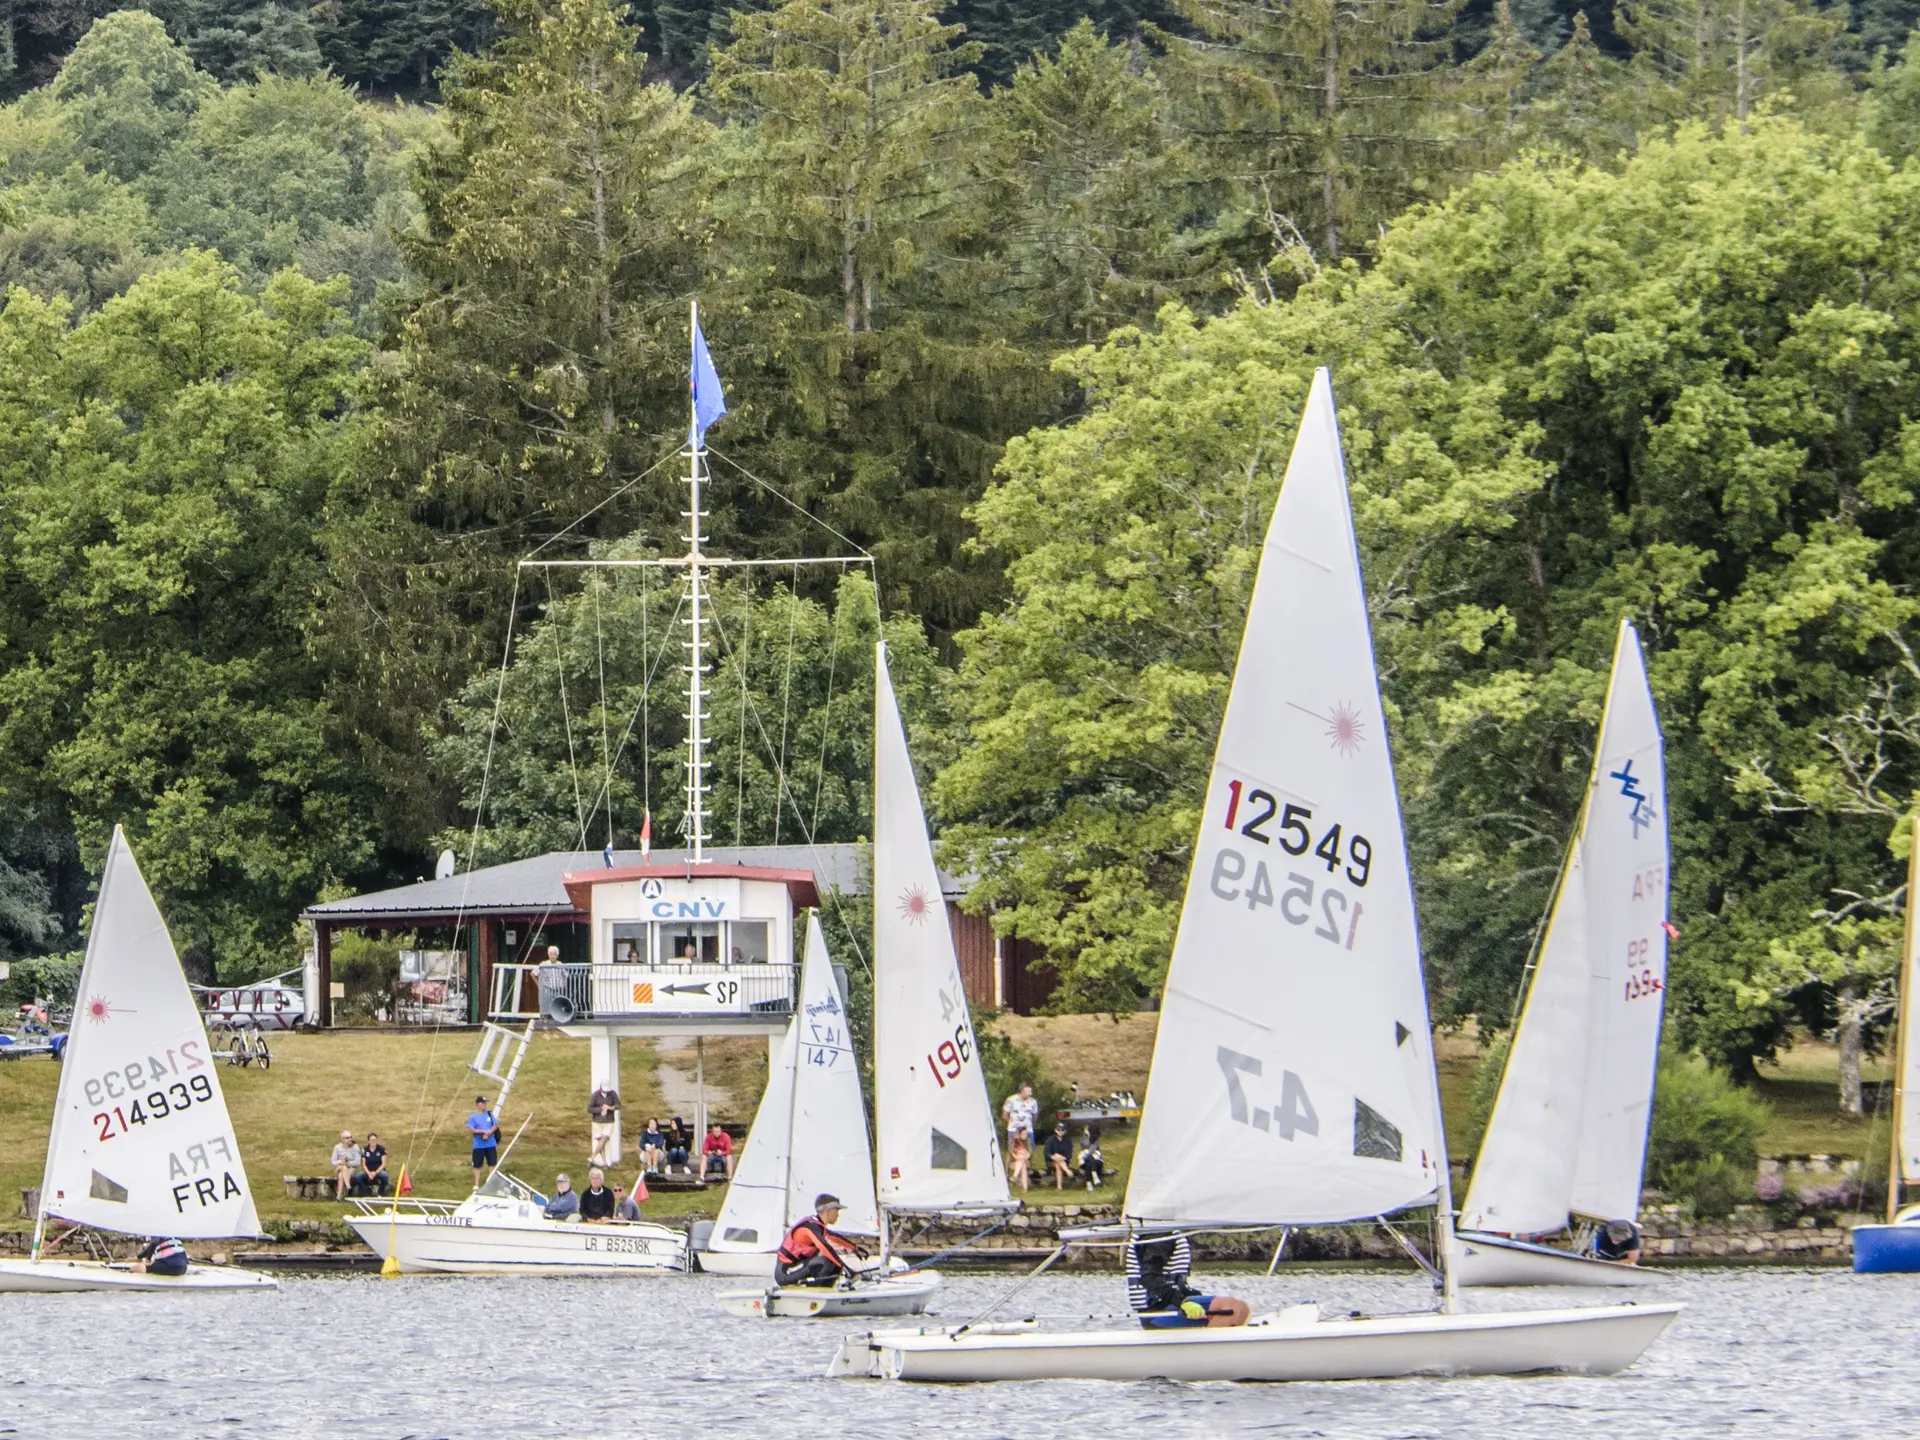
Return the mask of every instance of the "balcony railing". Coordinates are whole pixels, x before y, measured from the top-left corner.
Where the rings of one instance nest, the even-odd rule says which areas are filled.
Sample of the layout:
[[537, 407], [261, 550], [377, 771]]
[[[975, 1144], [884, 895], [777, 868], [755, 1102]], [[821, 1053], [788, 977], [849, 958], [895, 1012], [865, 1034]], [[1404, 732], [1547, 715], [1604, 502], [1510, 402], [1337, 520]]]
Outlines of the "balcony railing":
[[785, 1017], [793, 1013], [799, 968], [791, 965], [672, 962], [659, 964], [516, 964], [495, 966], [492, 1018], [499, 1021], [544, 1018], [560, 1024], [620, 1018], [685, 1018], [741, 1016]]

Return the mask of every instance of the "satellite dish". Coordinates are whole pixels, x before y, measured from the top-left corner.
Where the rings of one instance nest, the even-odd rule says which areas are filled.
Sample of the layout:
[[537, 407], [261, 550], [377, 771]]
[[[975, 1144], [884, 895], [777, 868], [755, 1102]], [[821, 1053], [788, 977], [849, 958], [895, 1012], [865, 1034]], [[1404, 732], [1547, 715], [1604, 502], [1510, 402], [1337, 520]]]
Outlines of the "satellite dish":
[[451, 878], [456, 872], [456, 856], [452, 848], [443, 849], [438, 859], [436, 867], [435, 878], [441, 880]]

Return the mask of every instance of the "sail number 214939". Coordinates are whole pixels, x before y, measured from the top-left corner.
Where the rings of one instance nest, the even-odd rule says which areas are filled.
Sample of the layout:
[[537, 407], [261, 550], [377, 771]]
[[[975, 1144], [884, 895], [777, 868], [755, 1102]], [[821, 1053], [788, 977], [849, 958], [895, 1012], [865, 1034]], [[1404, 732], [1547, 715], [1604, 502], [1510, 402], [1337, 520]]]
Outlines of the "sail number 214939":
[[1265, 859], [1233, 847], [1223, 847], [1215, 854], [1208, 888], [1216, 898], [1257, 910], [1264, 906], [1275, 907], [1290, 925], [1312, 925], [1313, 934], [1350, 951], [1365, 906], [1333, 880], [1340, 880], [1357, 890], [1365, 888], [1371, 875], [1372, 847], [1368, 838], [1335, 822], [1321, 830], [1316, 840], [1313, 810], [1292, 802], [1283, 806], [1267, 791], [1256, 788], [1244, 791], [1241, 780], [1230, 780], [1225, 825], [1232, 832], [1304, 859], [1302, 870], [1312, 871], [1320, 861], [1328, 878], [1293, 870], [1284, 871], [1285, 887], [1277, 893]]

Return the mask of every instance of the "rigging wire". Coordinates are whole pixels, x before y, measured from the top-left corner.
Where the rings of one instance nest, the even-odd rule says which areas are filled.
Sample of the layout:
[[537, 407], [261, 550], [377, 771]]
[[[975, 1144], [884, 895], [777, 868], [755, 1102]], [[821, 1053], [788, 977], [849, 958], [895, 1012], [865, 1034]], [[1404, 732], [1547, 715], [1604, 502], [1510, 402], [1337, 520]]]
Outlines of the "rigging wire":
[[579, 769], [576, 758], [565, 672], [564, 656], [560, 640], [560, 629], [550, 572], [546, 572], [547, 594], [546, 617], [548, 630], [553, 639], [557, 686], [560, 697], [566, 736], [569, 770], [574, 796], [580, 848], [585, 849], [587, 822], [580, 790]]
[[737, 766], [735, 847], [743, 845], [745, 775], [747, 756], [746, 741], [746, 714], [748, 690], [748, 660], [751, 654], [751, 578], [743, 584], [743, 628], [742, 649], [735, 652], [737, 682], [741, 686], [737, 742]]
[[[779, 773], [784, 776], [786, 772], [788, 733], [790, 717], [791, 683], [796, 640], [799, 567], [797, 561], [793, 568], [789, 610], [789, 635], [782, 695], [783, 707], [779, 752], [777, 762]], [[782, 808], [776, 803], [773, 843], [776, 847], [780, 842]]]
[[830, 635], [827, 692], [822, 723], [822, 736], [812, 820], [807, 832], [810, 844], [818, 829], [819, 813], [824, 789], [825, 763], [830, 735], [835, 673], [838, 652], [840, 625], [843, 607], [836, 603]]
[[755, 484], [765, 490], [804, 518], [816, 523], [838, 539], [851, 546], [862, 556], [871, 560], [871, 552], [789, 497], [777, 487], [753, 473], [724, 453], [709, 447], [703, 452], [710, 458], [717, 457]]

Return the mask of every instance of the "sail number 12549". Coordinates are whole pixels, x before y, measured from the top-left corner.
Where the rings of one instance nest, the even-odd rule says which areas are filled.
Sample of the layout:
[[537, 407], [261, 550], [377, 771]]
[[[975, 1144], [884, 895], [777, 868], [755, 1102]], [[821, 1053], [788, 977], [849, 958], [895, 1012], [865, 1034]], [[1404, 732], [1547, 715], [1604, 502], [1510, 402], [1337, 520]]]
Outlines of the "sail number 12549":
[[[1290, 925], [1311, 925], [1314, 935], [1351, 951], [1365, 906], [1338, 885], [1316, 875], [1293, 870], [1284, 871], [1285, 886], [1277, 892], [1265, 859], [1225, 846], [1215, 854], [1208, 888], [1218, 900], [1245, 904], [1251, 910], [1274, 906]], [[1301, 868], [1311, 872], [1314, 860], [1323, 863], [1327, 876], [1343, 880], [1357, 890], [1365, 888], [1371, 875], [1372, 847], [1369, 839], [1335, 822], [1320, 832], [1316, 841], [1311, 808], [1289, 802], [1283, 808], [1272, 794], [1260, 788], [1246, 790], [1238, 779], [1229, 782], [1226, 828], [1266, 846], [1274, 844], [1290, 856], [1311, 857]]]

